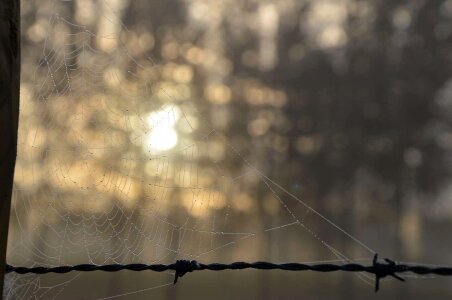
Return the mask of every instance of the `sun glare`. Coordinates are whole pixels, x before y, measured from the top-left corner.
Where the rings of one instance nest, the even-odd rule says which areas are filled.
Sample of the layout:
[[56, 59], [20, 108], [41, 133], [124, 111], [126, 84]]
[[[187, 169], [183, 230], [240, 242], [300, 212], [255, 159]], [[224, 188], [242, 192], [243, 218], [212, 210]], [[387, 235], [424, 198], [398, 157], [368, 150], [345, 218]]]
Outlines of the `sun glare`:
[[180, 112], [177, 108], [173, 108], [169, 110], [163, 109], [150, 113], [147, 118], [147, 122], [151, 128], [151, 129], [146, 136], [145, 144], [144, 146], [148, 149], [146, 150], [163, 151], [170, 150], [176, 146], [178, 141], [178, 136], [176, 131], [174, 128], [180, 116]]
[[148, 147], [154, 150], [162, 151], [169, 150], [176, 146], [178, 139], [176, 131], [172, 128], [165, 127], [163, 128], [157, 127], [152, 130], [147, 136], [146, 143]]

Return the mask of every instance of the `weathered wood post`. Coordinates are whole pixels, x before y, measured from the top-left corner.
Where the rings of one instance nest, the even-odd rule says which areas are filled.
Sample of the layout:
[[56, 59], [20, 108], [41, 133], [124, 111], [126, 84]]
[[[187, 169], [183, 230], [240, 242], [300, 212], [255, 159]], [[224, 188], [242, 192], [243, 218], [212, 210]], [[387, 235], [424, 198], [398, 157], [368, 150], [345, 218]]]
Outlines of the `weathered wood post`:
[[1, 0], [0, 3], [0, 292], [3, 292], [9, 220], [14, 172], [17, 149], [18, 119], [19, 115], [20, 61], [20, 0]]

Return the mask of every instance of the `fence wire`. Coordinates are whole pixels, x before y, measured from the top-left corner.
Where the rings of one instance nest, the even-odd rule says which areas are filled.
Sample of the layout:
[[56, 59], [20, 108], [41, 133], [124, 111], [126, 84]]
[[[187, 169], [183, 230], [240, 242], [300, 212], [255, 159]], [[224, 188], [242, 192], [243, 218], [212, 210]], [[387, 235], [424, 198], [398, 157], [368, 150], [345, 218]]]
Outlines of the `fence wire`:
[[20, 267], [6, 264], [6, 273], [14, 272], [20, 274], [40, 274], [55, 273], [59, 274], [68, 273], [74, 271], [85, 272], [98, 271], [115, 272], [123, 270], [136, 271], [153, 271], [158, 272], [171, 271], [175, 271], [174, 285], [176, 284], [179, 278], [190, 272], [206, 270], [215, 271], [252, 269], [267, 270], [302, 271], [327, 272], [333, 272], [337, 271], [350, 272], [367, 272], [375, 275], [375, 293], [380, 289], [380, 279], [389, 276], [393, 277], [401, 281], [406, 281], [399, 274], [411, 272], [415, 274], [424, 275], [430, 274], [444, 276], [452, 276], [452, 267], [433, 267], [422, 265], [411, 265], [403, 263], [398, 263], [387, 258], [382, 261], [378, 260], [378, 254], [375, 254], [371, 265], [365, 265], [353, 263], [343, 264], [320, 263], [316, 264], [290, 263], [252, 262], [253, 263], [241, 262], [234, 262], [229, 264], [217, 263], [204, 264], [200, 263], [195, 260], [178, 260], [174, 263], [170, 264], [108, 264], [104, 265], [86, 264], [60, 266], [54, 267]]

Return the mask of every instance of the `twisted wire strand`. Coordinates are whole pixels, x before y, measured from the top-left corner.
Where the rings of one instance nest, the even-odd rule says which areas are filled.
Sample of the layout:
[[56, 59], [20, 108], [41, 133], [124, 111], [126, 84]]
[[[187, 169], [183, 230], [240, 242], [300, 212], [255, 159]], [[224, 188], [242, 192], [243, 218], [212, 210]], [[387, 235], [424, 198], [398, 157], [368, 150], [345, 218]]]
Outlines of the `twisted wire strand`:
[[250, 269], [267, 270], [331, 272], [339, 271], [348, 272], [367, 272], [375, 275], [375, 291], [379, 291], [380, 279], [387, 276], [391, 276], [401, 281], [406, 281], [397, 274], [410, 272], [421, 275], [432, 274], [442, 276], [452, 276], [452, 267], [433, 267], [422, 265], [413, 265], [398, 263], [386, 258], [382, 263], [378, 259], [378, 255], [375, 254], [372, 265], [365, 265], [353, 263], [343, 264], [320, 263], [316, 264], [292, 263], [275, 263], [258, 261], [250, 263], [246, 262], [234, 262], [229, 264], [217, 263], [204, 264], [193, 260], [179, 260], [171, 264], [109, 264], [105, 265], [85, 264], [51, 267], [22, 267], [6, 264], [6, 273], [30, 274], [28, 273], [39, 274], [55, 273], [59, 274], [68, 273], [74, 271], [85, 272], [98, 271], [115, 272], [123, 270], [136, 271], [143, 271], [147, 270], [156, 272], [175, 271], [175, 275], [174, 284], [176, 284], [179, 278], [189, 272], [207, 270], [214, 271]]

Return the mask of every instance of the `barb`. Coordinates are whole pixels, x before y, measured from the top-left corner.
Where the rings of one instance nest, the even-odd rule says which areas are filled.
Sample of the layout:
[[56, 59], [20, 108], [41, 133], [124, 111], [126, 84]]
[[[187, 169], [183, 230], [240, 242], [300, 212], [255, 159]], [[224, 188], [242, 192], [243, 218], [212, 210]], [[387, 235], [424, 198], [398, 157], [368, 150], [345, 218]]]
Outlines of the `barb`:
[[385, 258], [386, 263], [379, 263], [378, 260], [378, 254], [375, 254], [373, 259], [373, 263], [372, 268], [373, 268], [373, 272], [375, 275], [375, 292], [378, 292], [380, 285], [380, 279], [385, 277], [387, 276], [391, 276], [401, 281], [405, 281], [406, 280], [396, 274], [398, 272], [402, 272], [402, 270], [398, 271], [397, 267], [402, 265], [398, 265], [393, 261], [389, 259]]
[[178, 260], [175, 265], [176, 269], [175, 270], [175, 278], [173, 284], [175, 285], [177, 282], [179, 277], [183, 277], [186, 273], [196, 271], [194, 270], [199, 270], [200, 266], [200, 265], [197, 261], [193, 260], [192, 261], [186, 260]]
[[389, 259], [379, 262], [377, 253], [375, 254], [372, 265], [364, 265], [352, 263], [346, 264], [332, 264], [328, 263], [314, 264], [292, 263], [283, 263], [279, 264], [268, 262], [255, 262], [251, 263], [243, 262], [236, 262], [228, 264], [217, 263], [205, 264], [200, 263], [194, 260], [179, 260], [171, 264], [114, 264], [104, 265], [84, 264], [69, 266], [45, 267], [19, 267], [6, 264], [6, 273], [29, 274], [27, 273], [39, 274], [56, 273], [61, 274], [74, 271], [85, 272], [98, 271], [115, 272], [123, 270], [136, 271], [148, 271], [162, 272], [170, 270], [175, 271], [175, 275], [174, 284], [176, 284], [179, 278], [190, 272], [206, 270], [215, 271], [252, 269], [267, 270], [302, 271], [327, 272], [343, 271], [346, 272], [367, 272], [375, 275], [375, 293], [380, 289], [380, 279], [387, 276], [391, 276], [401, 281], [406, 281], [397, 274], [410, 272], [421, 275], [431, 274], [443, 276], [452, 276], [452, 267], [433, 267], [422, 265], [411, 265], [398, 263]]

